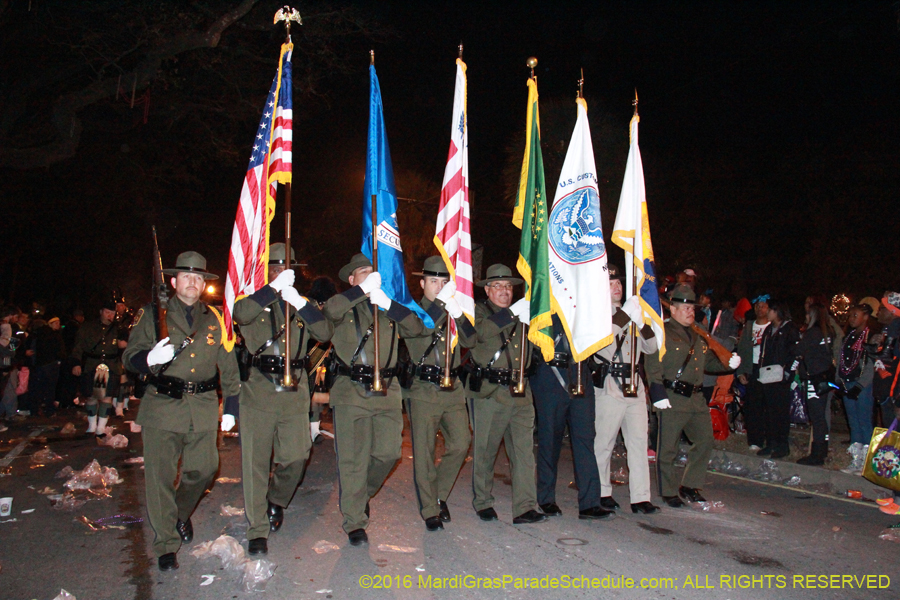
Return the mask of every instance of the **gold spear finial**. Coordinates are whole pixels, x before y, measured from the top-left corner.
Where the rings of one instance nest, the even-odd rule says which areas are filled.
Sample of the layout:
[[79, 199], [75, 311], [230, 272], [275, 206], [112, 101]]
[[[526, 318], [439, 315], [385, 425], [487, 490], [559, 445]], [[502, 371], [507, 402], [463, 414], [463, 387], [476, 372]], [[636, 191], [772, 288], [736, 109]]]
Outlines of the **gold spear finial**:
[[584, 80], [583, 71], [583, 67], [580, 71], [581, 76], [577, 83], [578, 83], [578, 98], [583, 98], [583, 84]]
[[635, 96], [633, 101], [634, 111], [634, 115], [637, 116], [638, 114], [638, 96], [636, 88], [635, 89]]
[[463, 45], [461, 41], [458, 47], [458, 57], [461, 61], [463, 57]]
[[302, 25], [302, 20], [301, 16], [297, 10], [286, 5], [275, 13], [273, 25], [281, 21], [285, 22], [287, 42], [290, 43], [291, 39], [290, 32], [291, 21], [297, 22], [300, 25]]
[[370, 65], [374, 65], [375, 56], [374, 49], [373, 49], [369, 51], [370, 57]]

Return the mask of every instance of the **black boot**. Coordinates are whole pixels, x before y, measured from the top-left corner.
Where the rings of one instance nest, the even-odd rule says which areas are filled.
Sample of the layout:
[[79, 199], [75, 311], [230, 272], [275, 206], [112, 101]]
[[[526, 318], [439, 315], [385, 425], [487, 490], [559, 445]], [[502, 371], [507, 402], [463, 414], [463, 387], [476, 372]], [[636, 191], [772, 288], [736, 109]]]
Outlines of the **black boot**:
[[797, 461], [797, 464], [813, 466], [819, 466], [824, 465], [828, 450], [828, 442], [813, 442], [811, 452], [809, 456], [802, 458]]

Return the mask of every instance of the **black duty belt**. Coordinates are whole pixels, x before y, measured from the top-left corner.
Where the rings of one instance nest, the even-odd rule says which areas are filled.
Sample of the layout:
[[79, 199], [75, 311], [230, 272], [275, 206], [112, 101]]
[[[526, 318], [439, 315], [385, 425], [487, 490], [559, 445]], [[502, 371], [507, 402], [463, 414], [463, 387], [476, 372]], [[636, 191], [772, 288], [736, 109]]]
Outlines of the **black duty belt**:
[[609, 374], [615, 377], [621, 378], [626, 377], [630, 378], [631, 374], [631, 366], [629, 363], [617, 362], [613, 362], [609, 364]]
[[[444, 367], [441, 366], [424, 364], [416, 366], [415, 375], [419, 380], [435, 384], [440, 384], [442, 381], [444, 373]], [[462, 370], [461, 366], [450, 370], [451, 381], [454, 381], [458, 378]]]
[[[361, 365], [359, 364], [351, 366], [337, 364], [336, 371], [338, 375], [349, 377], [353, 382], [369, 385], [373, 384], [374, 376], [374, 367], [371, 365]], [[397, 368], [386, 368], [380, 370], [382, 380], [392, 378], [397, 374]]]
[[108, 353], [95, 353], [85, 352], [82, 356], [86, 358], [96, 359], [103, 360], [109, 359], [113, 359], [118, 357], [118, 353], [106, 354]]
[[551, 367], [564, 368], [568, 368], [571, 362], [571, 356], [567, 353], [554, 353], [554, 358], [547, 363]]
[[[284, 372], [284, 366], [285, 360], [283, 356], [269, 355], [261, 355], [252, 357], [251, 361], [251, 365], [255, 367], [263, 373], [270, 374], [280, 374]], [[304, 357], [300, 359], [295, 359], [291, 361], [291, 365], [292, 369], [305, 369], [308, 358]]]
[[678, 380], [672, 380], [664, 379], [663, 382], [665, 388], [671, 390], [680, 395], [689, 398], [694, 394], [702, 391], [702, 386], [690, 384], [690, 383]]
[[485, 368], [484, 371], [484, 378], [488, 380], [488, 382], [506, 386], [510, 385], [513, 379], [513, 370], [509, 369]]
[[156, 388], [157, 392], [171, 397], [175, 399], [181, 399], [184, 394], [192, 395], [215, 390], [219, 381], [217, 375], [205, 381], [199, 382], [188, 382], [176, 377], [161, 375], [149, 375], [148, 382], [153, 384]]

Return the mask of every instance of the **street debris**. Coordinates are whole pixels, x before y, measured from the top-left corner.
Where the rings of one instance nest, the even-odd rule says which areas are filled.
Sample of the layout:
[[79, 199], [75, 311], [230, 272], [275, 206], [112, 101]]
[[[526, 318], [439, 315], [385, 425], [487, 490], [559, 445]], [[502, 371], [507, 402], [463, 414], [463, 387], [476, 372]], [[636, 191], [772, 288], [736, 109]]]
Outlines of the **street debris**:
[[336, 550], [340, 550], [340, 547], [332, 542], [325, 540], [320, 540], [312, 546], [312, 550], [318, 554], [324, 554]]
[[223, 569], [238, 576], [241, 590], [245, 592], [265, 591], [268, 580], [272, 577], [277, 566], [274, 562], [265, 559], [251, 560], [246, 557], [243, 547], [232, 537], [223, 535], [212, 541], [204, 542], [191, 550], [191, 554], [198, 559], [216, 557], [220, 558]]
[[60, 430], [60, 434], [66, 435], [68, 434], [72, 434], [76, 433], [76, 430], [74, 424], [68, 421]]
[[109, 446], [115, 449], [122, 449], [128, 447], [128, 439], [124, 435], [120, 434], [112, 435], [113, 436], [108, 435], [104, 438], [97, 441], [102, 445]]
[[48, 499], [55, 502], [53, 508], [59, 510], [71, 510], [83, 506], [87, 501], [107, 498], [111, 496], [110, 488], [114, 485], [122, 483], [123, 479], [119, 478], [117, 470], [111, 467], [101, 467], [96, 459], [80, 471], [73, 471], [68, 467], [57, 473], [58, 477], [70, 477], [64, 484], [65, 491], [62, 496], [48, 495]]
[[379, 544], [376, 550], [383, 552], [408, 553], [414, 553], [418, 551], [418, 549], [413, 547], [407, 547], [384, 544]]
[[53, 462], [55, 462], [63, 460], [61, 456], [49, 449], [49, 447], [46, 447], [34, 453], [31, 457], [31, 462], [34, 468], [41, 467]]
[[126, 459], [124, 462], [126, 464], [144, 464], [144, 457], [142, 456], [137, 456], [139, 457], [134, 457]]
[[618, 486], [623, 486], [628, 484], [629, 478], [629, 474], [627, 468], [623, 466], [613, 471], [612, 471], [610, 475], [611, 479], [611, 485]]
[[227, 504], [223, 504], [220, 508], [220, 515], [225, 516], [231, 517], [240, 516], [244, 515], [244, 508], [240, 508], [231, 506]]
[[21, 514], [29, 514], [35, 511], [35, 509], [29, 509], [21, 511]]
[[219, 477], [216, 481], [217, 483], [224, 484], [240, 483], [241, 482], [241, 478]]
[[688, 506], [694, 509], [709, 513], [720, 513], [725, 511], [725, 504], [721, 501], [703, 501], [701, 502], [687, 502]]
[[900, 543], [900, 527], [888, 527], [881, 532], [878, 537], [880, 539], [893, 542]]
[[76, 600], [76, 597], [65, 590], [61, 588], [60, 593], [52, 600]]
[[215, 579], [215, 575], [207, 574], [205, 574], [200, 576], [204, 579], [203, 580], [200, 584], [200, 586], [207, 586], [211, 584], [212, 584]]

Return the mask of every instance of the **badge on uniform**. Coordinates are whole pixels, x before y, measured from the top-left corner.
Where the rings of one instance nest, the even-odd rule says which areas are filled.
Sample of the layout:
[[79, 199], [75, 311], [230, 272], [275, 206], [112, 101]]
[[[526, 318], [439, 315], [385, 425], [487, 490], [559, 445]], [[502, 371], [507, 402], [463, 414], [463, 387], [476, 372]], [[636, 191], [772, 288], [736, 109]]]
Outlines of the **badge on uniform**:
[[144, 313], [144, 309], [142, 308], [141, 308], [136, 315], [134, 320], [133, 322], [133, 326], [137, 326]]
[[209, 325], [208, 328], [210, 331], [214, 331], [218, 329], [218, 326], [216, 325]]
[[212, 346], [216, 344], [216, 342], [212, 333], [208, 334], [207, 335], [207, 341], [206, 339], [207, 344]]

